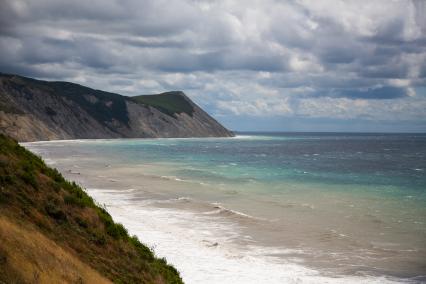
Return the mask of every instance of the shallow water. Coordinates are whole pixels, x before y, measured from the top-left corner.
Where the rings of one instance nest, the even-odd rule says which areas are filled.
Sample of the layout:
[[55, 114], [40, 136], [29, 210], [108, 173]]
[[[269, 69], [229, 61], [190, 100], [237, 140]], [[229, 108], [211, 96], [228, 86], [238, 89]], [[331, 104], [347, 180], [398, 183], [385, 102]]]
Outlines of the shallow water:
[[251, 134], [229, 139], [145, 139], [89, 140], [25, 143], [26, 147], [38, 153], [70, 178], [81, 183], [98, 202], [105, 203], [114, 218], [125, 224], [129, 231], [154, 248], [157, 254], [164, 256], [180, 270], [186, 283], [290, 283], [347, 282], [426, 281], [426, 135], [342, 134], [307, 134]]

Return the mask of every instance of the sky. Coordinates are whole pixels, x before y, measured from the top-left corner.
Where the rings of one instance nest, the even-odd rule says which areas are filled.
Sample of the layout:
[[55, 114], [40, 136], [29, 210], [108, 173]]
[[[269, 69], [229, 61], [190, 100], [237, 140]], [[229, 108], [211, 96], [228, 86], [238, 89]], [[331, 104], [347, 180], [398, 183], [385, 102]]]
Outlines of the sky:
[[426, 132], [426, 1], [360, 0], [356, 1], [300, 0], [289, 1], [267, 0], [214, 1], [200, 0], [62, 0], [0, 0], [0, 72], [17, 74], [47, 80], [70, 81], [94, 88], [131, 96], [175, 90], [182, 90], [199, 105], [230, 129], [244, 131], [328, 131], [369, 132]]

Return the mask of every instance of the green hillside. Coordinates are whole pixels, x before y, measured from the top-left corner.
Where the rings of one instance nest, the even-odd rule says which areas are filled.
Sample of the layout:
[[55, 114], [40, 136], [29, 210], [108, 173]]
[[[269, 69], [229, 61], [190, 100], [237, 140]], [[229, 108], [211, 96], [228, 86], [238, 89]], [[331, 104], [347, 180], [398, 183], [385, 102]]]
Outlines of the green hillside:
[[[151, 106], [168, 115], [174, 117], [179, 113], [185, 113], [192, 116], [194, 109], [181, 91], [174, 91], [153, 95], [144, 95], [132, 97], [128, 97], [117, 94], [89, 88], [75, 83], [57, 81], [53, 82], [38, 80], [21, 76], [0, 73], [0, 77], [6, 77], [11, 79], [11, 83], [15, 89], [23, 91], [33, 89], [39, 89], [51, 94], [73, 101], [93, 116], [97, 120], [103, 124], [107, 121], [114, 119], [128, 125], [129, 119], [126, 104], [126, 100], [130, 100], [147, 106]], [[0, 102], [0, 109], [10, 113], [20, 111], [11, 107], [4, 103], [4, 107]], [[28, 98], [32, 99], [30, 94]]]
[[[0, 73], [0, 78], [5, 77], [10, 79], [6, 84], [13, 84], [13, 89], [22, 91], [26, 93], [27, 99], [34, 99], [31, 91], [36, 89], [58, 97], [62, 97], [74, 102], [94, 117], [98, 121], [105, 126], [105, 122], [111, 122], [112, 120], [116, 120], [128, 125], [129, 121], [126, 103], [127, 97], [117, 94], [89, 88], [75, 83], [57, 81], [55, 82], [43, 81], [16, 75], [12, 75]], [[1, 104], [0, 105], [0, 109], [2, 109]]]
[[151, 250], [139, 242], [135, 236], [130, 236], [122, 225], [115, 222], [104, 208], [96, 204], [84, 190], [74, 183], [65, 180], [57, 170], [49, 167], [39, 158], [4, 135], [0, 135], [0, 283], [38, 283], [44, 280], [57, 283], [107, 283], [111, 281], [117, 283], [182, 283], [179, 273], [163, 259], [156, 258]]
[[177, 92], [169, 92], [163, 93], [156, 95], [144, 95], [132, 97], [130, 98], [135, 102], [150, 106], [151, 106], [168, 115], [175, 117], [177, 113], [185, 113], [192, 117], [194, 110], [194, 108], [185, 97], [182, 92], [175, 91]]

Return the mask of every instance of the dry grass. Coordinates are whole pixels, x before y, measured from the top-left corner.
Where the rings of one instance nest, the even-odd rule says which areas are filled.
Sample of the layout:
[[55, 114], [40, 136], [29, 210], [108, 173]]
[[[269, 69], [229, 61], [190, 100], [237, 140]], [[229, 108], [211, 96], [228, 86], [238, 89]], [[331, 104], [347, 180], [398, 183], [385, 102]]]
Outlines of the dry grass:
[[67, 283], [102, 283], [101, 279], [119, 283], [182, 283], [179, 273], [163, 259], [156, 258], [152, 251], [138, 241], [136, 237], [129, 236], [126, 229], [120, 224], [115, 223], [112, 218], [104, 208], [99, 207], [85, 191], [77, 185], [66, 180], [55, 170], [46, 166], [43, 161], [10, 139], [0, 134], [0, 283]]
[[107, 279], [102, 277], [99, 273], [83, 263], [76, 257], [56, 244], [55, 242], [49, 239], [27, 224], [18, 224], [0, 215], [0, 251], [2, 262], [2, 266], [8, 275], [7, 283], [21, 283], [19, 282], [31, 283], [112, 283]]

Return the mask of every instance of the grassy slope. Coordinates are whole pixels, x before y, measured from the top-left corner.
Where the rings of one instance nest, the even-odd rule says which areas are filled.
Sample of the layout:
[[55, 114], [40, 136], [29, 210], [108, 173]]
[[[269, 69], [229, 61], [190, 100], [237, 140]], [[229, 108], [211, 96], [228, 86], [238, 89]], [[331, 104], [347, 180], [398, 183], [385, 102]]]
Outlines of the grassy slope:
[[[6, 84], [10, 85], [11, 88], [27, 93], [30, 99], [33, 91], [37, 90], [41, 92], [55, 95], [59, 97], [63, 97], [76, 103], [88, 113], [94, 117], [97, 121], [106, 126], [105, 122], [111, 122], [113, 119], [121, 122], [126, 125], [128, 125], [129, 121], [126, 103], [127, 97], [118, 94], [97, 90], [73, 83], [65, 82], [51, 82], [33, 79], [21, 76], [4, 74], [0, 73], [0, 78], [7, 78]], [[11, 112], [6, 104], [3, 108], [7, 112]], [[91, 97], [92, 101], [87, 100]], [[0, 104], [0, 110], [2, 107]]]
[[[10, 80], [7, 84], [11, 84], [13, 88], [23, 91], [31, 90], [35, 89], [72, 100], [79, 105], [101, 123], [105, 125], [105, 122], [114, 119], [128, 125], [129, 119], [125, 100], [129, 100], [146, 105], [151, 106], [170, 116], [175, 117], [177, 113], [185, 113], [191, 116], [194, 111], [193, 107], [181, 93], [177, 91], [164, 93], [157, 95], [144, 95], [132, 97], [128, 97], [113, 93], [93, 89], [76, 84], [67, 82], [51, 82], [34, 79], [16, 75], [4, 74], [0, 73], [0, 77], [7, 78]], [[0, 110], [13, 113], [21, 111], [7, 104], [2, 105], [0, 101]], [[88, 97], [92, 97], [94, 101], [88, 101]]]
[[192, 116], [194, 109], [192, 105], [188, 102], [181, 92], [169, 92], [156, 95], [144, 95], [132, 97], [130, 99], [138, 103], [142, 103], [142, 104], [151, 106], [168, 115], [175, 117], [176, 113], [185, 113]]
[[[0, 134], [0, 226], [4, 229], [0, 230], [0, 283], [31, 282], [39, 280], [46, 276], [46, 271], [52, 271], [51, 277], [55, 277], [63, 282], [87, 282], [104, 277], [116, 283], [182, 283], [178, 272], [163, 259], [156, 258], [151, 251], [134, 237], [130, 237], [123, 226], [114, 222], [105, 209], [96, 205], [90, 197], [78, 186], [65, 180], [57, 170], [47, 167], [41, 159], [17, 144], [14, 140]], [[45, 257], [46, 253], [51, 257]]]
[[0, 216], [0, 254], [3, 258], [0, 258], [0, 279], [2, 279], [7, 283], [30, 283], [34, 282], [43, 283], [61, 283], [65, 282], [72, 283], [112, 283], [89, 266], [83, 263], [75, 256], [61, 247], [34, 228], [15, 222], [4, 216]]

